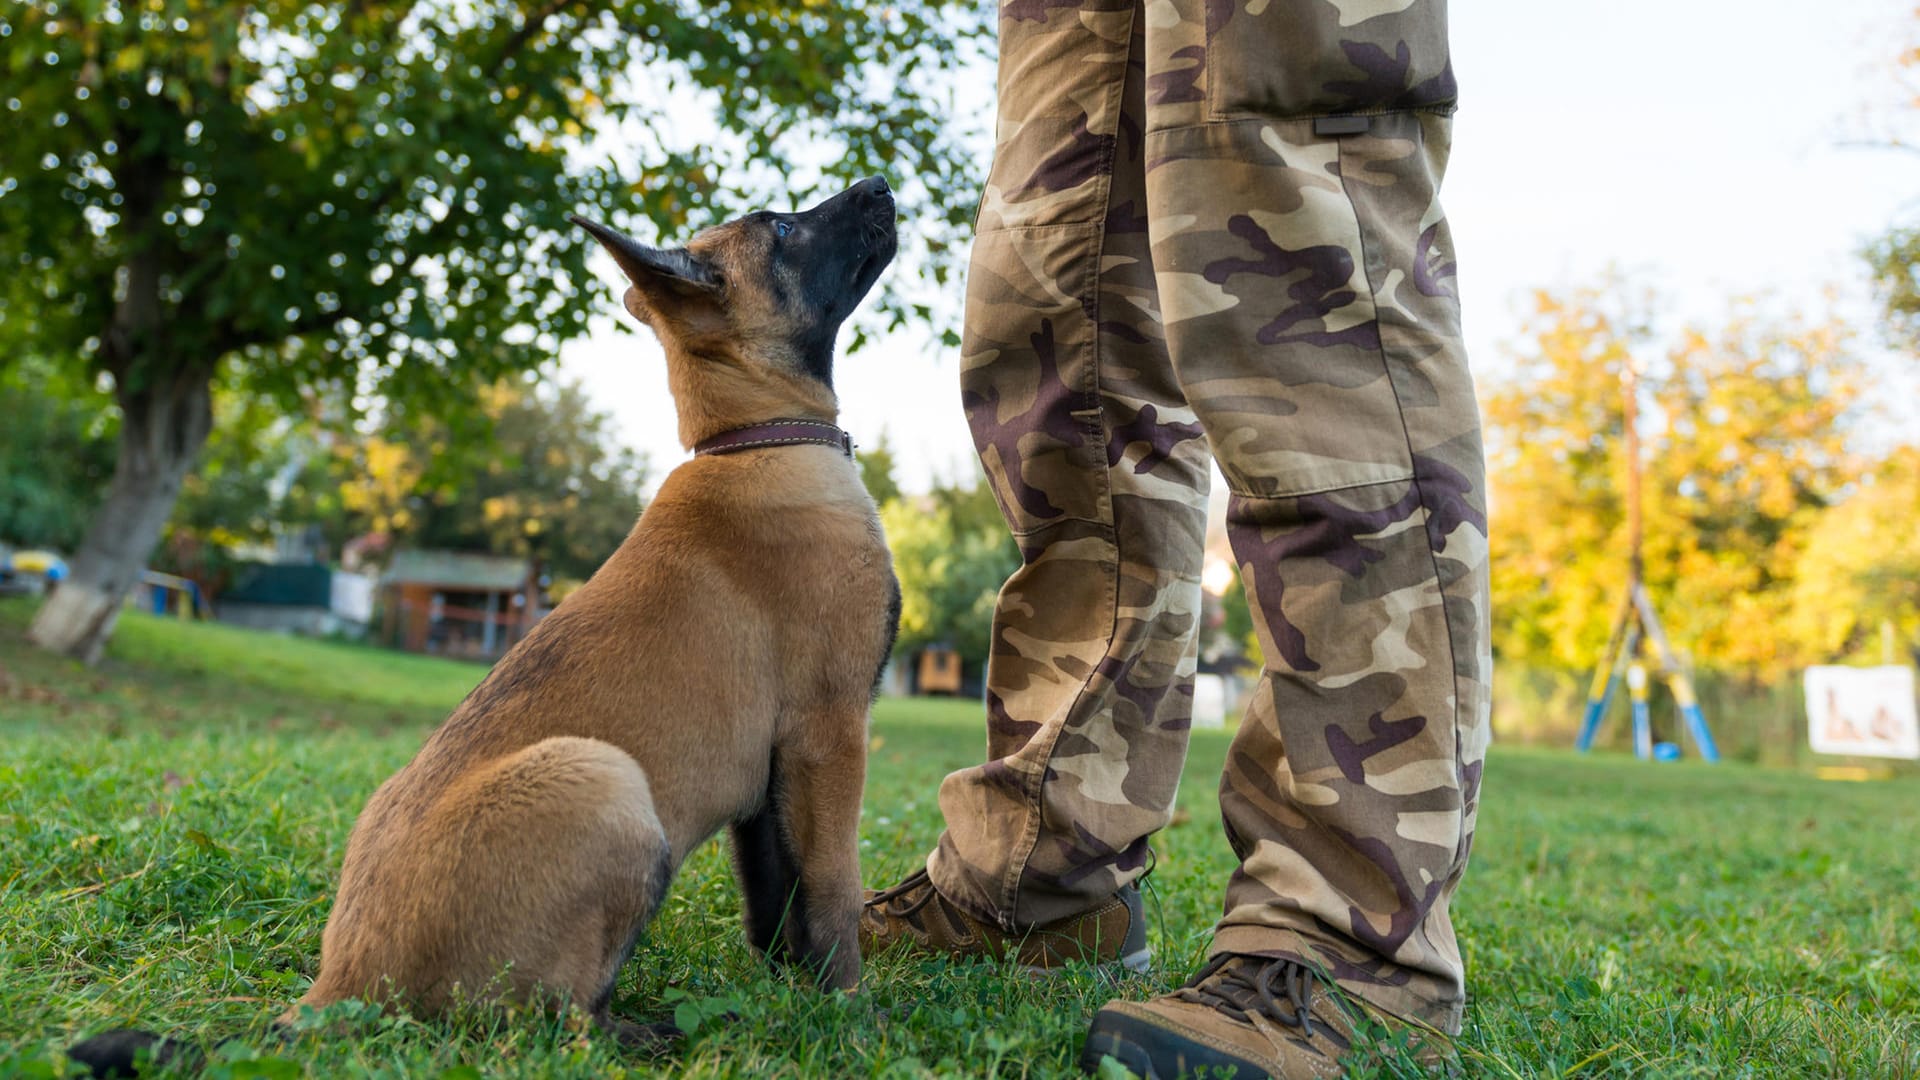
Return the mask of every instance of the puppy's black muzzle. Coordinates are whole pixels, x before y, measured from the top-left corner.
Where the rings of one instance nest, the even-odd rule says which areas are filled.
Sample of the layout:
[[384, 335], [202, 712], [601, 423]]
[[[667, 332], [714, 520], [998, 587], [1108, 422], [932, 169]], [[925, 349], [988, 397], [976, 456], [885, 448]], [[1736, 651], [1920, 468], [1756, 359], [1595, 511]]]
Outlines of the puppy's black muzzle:
[[841, 261], [847, 270], [844, 280], [845, 306], [849, 310], [873, 285], [897, 251], [896, 206], [891, 187], [883, 177], [875, 176], [861, 181], [801, 215], [817, 221], [827, 234], [837, 237], [843, 254]]

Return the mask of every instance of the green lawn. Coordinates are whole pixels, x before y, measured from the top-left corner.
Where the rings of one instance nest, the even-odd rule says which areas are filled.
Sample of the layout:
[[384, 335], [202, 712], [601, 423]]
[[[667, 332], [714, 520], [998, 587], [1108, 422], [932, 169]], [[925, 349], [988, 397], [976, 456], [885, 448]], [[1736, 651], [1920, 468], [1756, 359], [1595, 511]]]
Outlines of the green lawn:
[[[91, 671], [31, 652], [21, 642], [27, 607], [0, 603], [0, 1077], [58, 1074], [61, 1048], [78, 1036], [127, 1022], [221, 1041], [212, 1076], [372, 1075], [1053, 1076], [1070, 1074], [1086, 1019], [1106, 997], [1174, 986], [1202, 956], [1230, 861], [1212, 797], [1226, 738], [1196, 734], [1177, 823], [1161, 836], [1149, 912], [1158, 957], [1154, 976], [1110, 985], [1089, 972], [1042, 982], [1002, 969], [883, 957], [857, 996], [824, 995], [760, 969], [743, 946], [724, 852], [713, 844], [694, 854], [626, 975], [615, 1009], [638, 1018], [674, 1012], [700, 1024], [683, 1052], [661, 1061], [630, 1060], [574, 1023], [531, 1015], [478, 1015], [436, 1024], [354, 1010], [287, 1045], [267, 1038], [263, 1024], [308, 982], [349, 824], [365, 798], [483, 671], [473, 666], [129, 616], [107, 663]], [[1846, 785], [1742, 766], [1646, 765], [1625, 758], [1497, 749], [1489, 764], [1473, 870], [1455, 908], [1473, 993], [1461, 1050], [1466, 1076], [1920, 1076], [1920, 790], [1910, 780]], [[984, 741], [975, 710], [963, 702], [884, 701], [878, 708], [863, 837], [869, 881], [889, 883], [916, 864], [940, 827], [933, 792], [945, 772], [975, 760]], [[1388, 1077], [1418, 1072], [1385, 1053], [1362, 1071]]]

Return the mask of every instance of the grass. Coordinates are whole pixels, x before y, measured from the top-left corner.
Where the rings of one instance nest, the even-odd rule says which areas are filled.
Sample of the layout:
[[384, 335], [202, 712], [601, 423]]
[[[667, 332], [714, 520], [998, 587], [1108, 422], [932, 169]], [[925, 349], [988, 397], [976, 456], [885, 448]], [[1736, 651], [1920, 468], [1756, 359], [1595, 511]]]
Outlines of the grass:
[[[694, 854], [623, 980], [615, 1010], [635, 1018], [675, 1013], [696, 1030], [683, 1052], [657, 1062], [626, 1058], [571, 1019], [481, 1012], [437, 1023], [347, 1007], [289, 1044], [272, 1041], [263, 1025], [310, 980], [346, 834], [361, 803], [483, 671], [472, 666], [130, 615], [107, 662], [91, 672], [25, 648], [25, 606], [0, 606], [0, 1076], [59, 1075], [63, 1045], [105, 1027], [131, 1023], [220, 1043], [210, 1076], [1069, 1076], [1087, 1018], [1106, 998], [1174, 986], [1202, 958], [1230, 862], [1212, 795], [1227, 739], [1196, 732], [1175, 824], [1161, 835], [1149, 911], [1157, 969], [1114, 985], [1087, 971], [1039, 982], [1008, 970], [888, 957], [872, 964], [859, 996], [824, 995], [761, 968], [743, 946], [725, 853], [713, 844]], [[1473, 869], [1454, 907], [1473, 997], [1459, 1051], [1468, 1076], [1920, 1076], [1920, 818], [1911, 781], [1834, 785], [1789, 772], [1497, 748], [1489, 764]], [[877, 709], [863, 840], [869, 881], [889, 883], [916, 865], [940, 829], [934, 793], [942, 775], [977, 758], [984, 740], [975, 708], [962, 702], [883, 700]], [[1416, 1075], [1390, 1048], [1361, 1066], [1362, 1075]]]

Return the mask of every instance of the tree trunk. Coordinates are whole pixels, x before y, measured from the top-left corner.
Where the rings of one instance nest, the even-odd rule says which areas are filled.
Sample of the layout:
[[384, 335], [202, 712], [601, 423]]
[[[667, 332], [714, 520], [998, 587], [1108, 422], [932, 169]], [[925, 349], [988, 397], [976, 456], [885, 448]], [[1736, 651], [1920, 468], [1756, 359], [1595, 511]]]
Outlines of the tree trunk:
[[180, 488], [211, 429], [211, 369], [195, 364], [154, 378], [151, 385], [132, 387], [116, 382], [116, 395], [123, 413], [115, 474], [106, 499], [96, 512], [68, 574], [38, 611], [28, 633], [34, 644], [93, 664], [100, 658], [126, 596], [137, 582], [175, 504]]

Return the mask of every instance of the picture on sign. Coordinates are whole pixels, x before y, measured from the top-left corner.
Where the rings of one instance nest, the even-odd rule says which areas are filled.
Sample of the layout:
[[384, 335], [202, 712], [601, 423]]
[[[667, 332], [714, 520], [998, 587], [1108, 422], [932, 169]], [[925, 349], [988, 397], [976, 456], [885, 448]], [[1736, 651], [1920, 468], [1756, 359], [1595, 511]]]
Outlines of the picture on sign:
[[1806, 670], [1805, 684], [1810, 746], [1816, 753], [1920, 759], [1920, 718], [1916, 717], [1914, 669], [1896, 666], [1867, 668], [1815, 666]]

